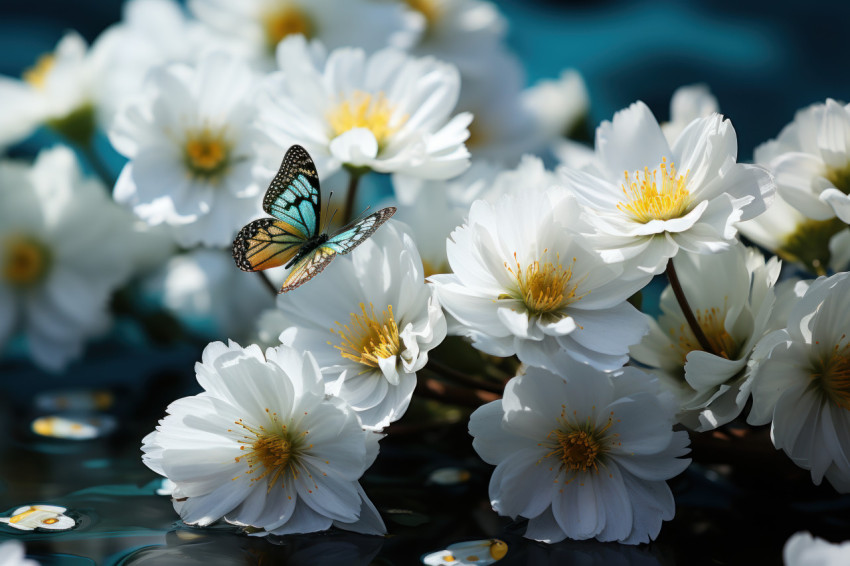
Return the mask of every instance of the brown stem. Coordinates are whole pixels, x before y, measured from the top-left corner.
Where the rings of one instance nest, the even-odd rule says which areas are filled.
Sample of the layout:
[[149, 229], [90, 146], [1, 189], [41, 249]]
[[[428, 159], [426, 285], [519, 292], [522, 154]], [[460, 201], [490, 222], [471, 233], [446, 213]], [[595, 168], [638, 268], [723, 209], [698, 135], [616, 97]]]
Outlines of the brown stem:
[[438, 374], [445, 379], [477, 389], [497, 394], [500, 396], [504, 393], [504, 383], [500, 384], [493, 383], [478, 379], [468, 375], [430, 356], [426, 368], [431, 370]]
[[353, 208], [355, 203], [357, 190], [360, 178], [362, 177], [363, 173], [355, 170], [349, 169], [349, 178], [348, 189], [343, 211], [343, 226], [352, 221]]
[[487, 391], [479, 390], [473, 390], [466, 387], [458, 387], [450, 385], [436, 379], [424, 376], [420, 374], [417, 378], [417, 387], [414, 393], [422, 397], [433, 399], [456, 405], [476, 408], [484, 404], [501, 398], [501, 395]]
[[669, 258], [666, 268], [666, 275], [682, 312], [687, 322], [703, 351], [717, 355], [700, 326], [687, 300], [674, 267], [672, 258]]
[[269, 279], [262, 271], [256, 271], [257, 275], [260, 277], [264, 284], [271, 292], [275, 296], [279, 295], [279, 290]]

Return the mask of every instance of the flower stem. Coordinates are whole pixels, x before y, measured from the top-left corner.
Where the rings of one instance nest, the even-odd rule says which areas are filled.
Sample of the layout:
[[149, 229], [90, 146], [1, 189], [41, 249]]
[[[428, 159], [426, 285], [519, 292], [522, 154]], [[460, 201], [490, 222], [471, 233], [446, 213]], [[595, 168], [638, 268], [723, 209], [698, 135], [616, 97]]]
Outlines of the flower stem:
[[435, 373], [448, 380], [477, 389], [502, 395], [504, 391], [504, 384], [498, 384], [489, 382], [475, 378], [448, 365], [432, 357], [429, 357], [427, 367]]
[[689, 326], [703, 351], [717, 355], [699, 324], [687, 300], [677, 274], [675, 270], [672, 257], [670, 258], [666, 267], [666, 275], [682, 312]]
[[420, 374], [417, 378], [417, 385], [414, 394], [424, 398], [428, 398], [455, 405], [467, 407], [476, 408], [491, 401], [501, 398], [501, 394], [480, 390], [475, 390], [464, 387], [457, 387], [443, 382], [437, 379]]
[[257, 275], [261, 278], [265, 286], [271, 291], [272, 295], [276, 297], [279, 292], [278, 288], [274, 285], [262, 271], [256, 271]]
[[360, 179], [363, 175], [363, 173], [354, 169], [349, 169], [349, 179], [347, 195], [343, 211], [343, 225], [348, 224], [352, 219], [353, 209], [355, 202]]

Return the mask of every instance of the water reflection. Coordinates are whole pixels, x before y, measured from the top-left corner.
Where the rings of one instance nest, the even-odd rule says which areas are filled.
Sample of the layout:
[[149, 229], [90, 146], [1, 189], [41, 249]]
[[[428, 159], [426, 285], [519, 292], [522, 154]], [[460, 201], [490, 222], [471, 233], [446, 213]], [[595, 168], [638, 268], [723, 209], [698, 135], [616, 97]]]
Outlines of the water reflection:
[[154, 546], [136, 550], [119, 562], [115, 566], [162, 566], [227, 564], [268, 566], [275, 565], [314, 565], [318, 566], [359, 565], [365, 566], [371, 563], [383, 546], [384, 539], [380, 537], [358, 535], [350, 533], [338, 532], [292, 537], [250, 537], [234, 532], [229, 526], [202, 530], [185, 527], [167, 533], [165, 546]]

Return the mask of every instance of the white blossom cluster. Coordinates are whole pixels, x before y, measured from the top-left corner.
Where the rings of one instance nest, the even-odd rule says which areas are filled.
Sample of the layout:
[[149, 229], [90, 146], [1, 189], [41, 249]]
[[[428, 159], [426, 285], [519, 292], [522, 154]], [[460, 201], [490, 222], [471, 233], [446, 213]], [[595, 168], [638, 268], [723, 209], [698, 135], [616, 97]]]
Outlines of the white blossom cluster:
[[[175, 401], [142, 446], [144, 464], [173, 482], [173, 506], [186, 523], [204, 526], [223, 520], [260, 534], [305, 533], [334, 528], [384, 535], [387, 527], [358, 481], [379, 455], [379, 441], [406, 412], [423, 380], [443, 373], [432, 352], [450, 334], [490, 357], [517, 357], [520, 370], [503, 385], [501, 398], [478, 407], [468, 419], [473, 448], [494, 469], [488, 495], [497, 514], [527, 520], [526, 537], [545, 542], [592, 538], [635, 545], [655, 539], [676, 508], [668, 481], [688, 468], [689, 437], [736, 421], [771, 426], [771, 441], [819, 484], [825, 477], [837, 492], [850, 492], [850, 247], [850, 109], [831, 99], [802, 110], [776, 137], [755, 149], [753, 164], [739, 162], [736, 132], [705, 85], [685, 87], [673, 94], [669, 123], [660, 122], [640, 100], [599, 124], [592, 148], [562, 137], [587, 115], [589, 99], [577, 71], [525, 88], [520, 64], [505, 44], [506, 21], [492, 3], [481, 0], [384, 1], [355, 0], [189, 0], [129, 0], [122, 19], [89, 46], [72, 31], [19, 79], [0, 77], [0, 148], [11, 147], [44, 126], [72, 145], [104, 179], [87, 178], [67, 146], [44, 149], [32, 163], [0, 159], [0, 348], [22, 337], [33, 363], [58, 372], [81, 355], [87, 340], [109, 329], [109, 297], [127, 285], [169, 310], [197, 335], [212, 339], [194, 370], [203, 393]], [[228, 256], [239, 228], [262, 216], [264, 196], [286, 149], [297, 144], [310, 152], [324, 187], [348, 187], [350, 203], [378, 205], [355, 193], [360, 178], [388, 180], [385, 204], [399, 208], [396, 217], [305, 285], [272, 299], [259, 276], [239, 273]], [[115, 178], [97, 160], [96, 131], [125, 159]], [[667, 277], [654, 317], [640, 311], [640, 297], [651, 303], [650, 281]], [[781, 277], [783, 263], [818, 279]], [[552, 156], [561, 162], [553, 171], [543, 165]]]

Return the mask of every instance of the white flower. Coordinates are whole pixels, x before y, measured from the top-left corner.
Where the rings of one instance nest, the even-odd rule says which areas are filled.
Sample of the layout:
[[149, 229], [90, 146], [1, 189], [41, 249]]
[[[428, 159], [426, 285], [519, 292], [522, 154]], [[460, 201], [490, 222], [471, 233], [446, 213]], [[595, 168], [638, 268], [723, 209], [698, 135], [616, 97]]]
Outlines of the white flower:
[[265, 529], [266, 533], [285, 534], [321, 531], [333, 526], [368, 534], [384, 534], [385, 526], [357, 481], [378, 455], [378, 435], [362, 430], [357, 416], [341, 399], [325, 397], [320, 371], [312, 355], [283, 346], [263, 352], [255, 345], [244, 348], [232, 342], [228, 345], [218, 342], [209, 344], [195, 370], [203, 393], [172, 402], [156, 430], [143, 439], [143, 462], [154, 471], [174, 482], [174, 507], [186, 523], [206, 526], [224, 517], [229, 523]]
[[198, 335], [212, 337], [247, 337], [253, 330], [257, 319], [264, 309], [271, 308], [274, 304], [272, 296], [260, 279], [265, 273], [247, 274], [234, 268], [232, 256], [230, 250], [207, 249], [201, 248], [188, 253], [175, 256], [160, 270], [147, 278], [143, 285], [146, 292], [157, 299], [180, 319], [181, 323]]
[[464, 145], [471, 116], [463, 113], [449, 119], [457, 101], [460, 85], [457, 70], [452, 66], [429, 58], [415, 59], [398, 50], [384, 49], [369, 56], [361, 49], [339, 48], [327, 56], [319, 43], [308, 44], [302, 36], [295, 36], [282, 42], [278, 49], [278, 62], [283, 72], [273, 76], [267, 83], [263, 120], [281, 145], [301, 144], [310, 152], [320, 170], [330, 174], [343, 165], [386, 173], [400, 173], [432, 179], [445, 179], [457, 175], [468, 166], [469, 155]]
[[12, 161], [0, 162], [0, 345], [4, 344], [13, 332], [20, 329], [26, 337], [30, 355], [38, 365], [53, 371], [59, 371], [80, 354], [86, 339], [104, 330], [109, 322], [108, 309], [111, 293], [129, 278], [134, 242], [128, 215], [111, 201], [100, 182], [82, 177], [73, 152], [64, 146], [40, 152], [32, 168]]
[[448, 545], [445, 549], [427, 554], [421, 558], [421, 563], [427, 566], [488, 566], [502, 559], [508, 552], [507, 544], [499, 539], [486, 539], [460, 542]]
[[629, 366], [611, 375], [563, 357], [559, 358], [551, 372], [534, 367], [508, 381], [503, 398], [478, 408], [471, 416], [469, 427], [475, 449], [481, 458], [496, 467], [490, 482], [490, 498], [495, 512], [515, 518], [521, 516], [530, 519], [525, 537], [553, 543], [565, 538], [623, 542], [630, 545], [649, 541], [658, 535], [662, 520], [671, 520], [675, 512], [673, 496], [665, 481], [682, 472], [691, 461], [678, 458], [687, 453], [688, 433], [672, 431], [675, 403], [669, 393], [661, 392], [656, 379]]
[[446, 239], [453, 230], [463, 223], [472, 202], [492, 192], [491, 188], [499, 170], [494, 166], [484, 161], [475, 161], [468, 170], [461, 175], [448, 181], [432, 181], [408, 177], [394, 176], [393, 183], [398, 202], [393, 199], [386, 204], [398, 207], [394, 218], [407, 224], [421, 256], [426, 277], [438, 273], [447, 273], [449, 268], [446, 252]]
[[64, 515], [68, 508], [57, 506], [35, 504], [37, 505], [25, 505], [14, 510], [9, 517], [0, 517], [0, 523], [5, 523], [10, 527], [18, 530], [31, 531], [38, 529], [54, 531], [62, 531], [71, 529], [76, 525], [76, 521], [71, 517]]
[[25, 548], [22, 542], [15, 540], [9, 540], [0, 544], [0, 566], [38, 566], [39, 562], [25, 557]]
[[843, 106], [830, 98], [824, 103], [816, 104], [797, 112], [793, 122], [784, 127], [777, 138], [759, 146], [754, 155], [756, 162], [765, 164], [774, 172], [778, 193], [793, 207], [809, 218], [816, 220], [827, 220], [836, 216], [846, 223], [850, 223], [850, 150], [847, 146], [847, 140], [850, 135], [850, 106]]
[[150, 76], [146, 92], [118, 114], [109, 133], [110, 139], [117, 150], [130, 159], [123, 169], [115, 187], [115, 199], [130, 206], [139, 217], [153, 225], [164, 223], [174, 226], [176, 237], [183, 246], [190, 246], [199, 243], [210, 246], [229, 246], [237, 230], [259, 212], [259, 201], [275, 171], [281, 152], [255, 125], [256, 112], [252, 100], [254, 77], [239, 60], [222, 53], [214, 53], [202, 58], [196, 69], [177, 64], [159, 70]]
[[574, 201], [566, 190], [555, 187], [547, 190], [545, 185], [522, 184], [493, 204], [480, 200], [472, 204], [466, 224], [453, 232], [447, 244], [447, 255], [453, 273], [432, 276], [441, 303], [465, 328], [463, 333], [472, 338], [475, 347], [489, 354], [505, 357], [516, 353], [524, 363], [545, 367], [548, 357], [563, 349], [575, 358], [603, 369], [614, 369], [625, 363], [629, 346], [638, 342], [647, 329], [644, 317], [625, 300], [642, 287], [650, 277], [623, 281], [621, 265], [605, 264], [574, 229], [578, 224]]
[[823, 539], [814, 537], [809, 532], [797, 532], [787, 540], [783, 549], [783, 556], [784, 566], [844, 566], [850, 562], [850, 540], [839, 544], [833, 544]]
[[407, 5], [422, 16], [425, 22], [425, 32], [421, 35], [419, 43], [411, 50], [414, 54], [432, 56], [451, 63], [458, 67], [463, 77], [464, 83], [480, 79], [494, 69], [485, 62], [492, 61], [493, 51], [504, 50], [502, 45], [507, 29], [507, 22], [494, 3], [480, 0], [406, 0]]
[[697, 431], [711, 430], [734, 419], [744, 408], [748, 395], [741, 392], [741, 386], [750, 376], [749, 358], [757, 341], [774, 328], [769, 326], [775, 300], [774, 285], [779, 275], [780, 263], [775, 257], [766, 263], [761, 253], [739, 244], [724, 252], [710, 255], [678, 254], [673, 261], [680, 281], [693, 311], [714, 352], [703, 351], [690, 328], [669, 285], [662, 293], [660, 303], [662, 314], [657, 321], [650, 319], [650, 330], [641, 343], [631, 348], [632, 358], [655, 369], [663, 385], [677, 396], [680, 407], [679, 421]]
[[587, 116], [590, 104], [589, 95], [584, 79], [579, 72], [573, 69], [564, 69], [557, 79], [547, 79], [539, 81], [522, 93], [522, 103], [534, 117], [540, 137], [546, 141], [552, 141], [569, 135], [581, 122]]
[[734, 130], [729, 122], [717, 114], [691, 122], [670, 147], [654, 116], [641, 101], [615, 114], [612, 122], [604, 122], [597, 130], [596, 139], [597, 173], [563, 169], [571, 187], [584, 207], [586, 219], [594, 228], [593, 241], [608, 262], [628, 261], [641, 270], [654, 274], [661, 273], [668, 259], [682, 249], [696, 253], [713, 253], [727, 248], [736, 240], [735, 222], [749, 219], [763, 212], [774, 192], [773, 182], [768, 173], [757, 166], [736, 164], [737, 143]]
[[429, 351], [441, 343], [446, 334], [446, 323], [441, 309], [424, 277], [422, 264], [414, 243], [401, 224], [391, 220], [349, 255], [336, 258], [322, 275], [292, 292], [278, 296], [278, 307], [284, 314], [288, 326], [279, 336], [284, 344], [311, 351], [321, 367], [329, 394], [341, 397], [358, 412], [364, 427], [379, 429], [400, 418], [406, 411], [416, 385], [416, 373], [426, 365]]
[[840, 244], [840, 238], [850, 234], [845, 223], [836, 218], [824, 220], [814, 220], [807, 217], [777, 194], [772, 203], [764, 213], [755, 218], [737, 225], [739, 232], [754, 243], [776, 254], [785, 261], [801, 264], [810, 272], [825, 275], [827, 267], [832, 267], [836, 272], [850, 265], [850, 258], [846, 257], [844, 250], [850, 249]]
[[388, 46], [404, 49], [413, 44], [422, 32], [423, 22], [406, 11], [404, 6], [391, 2], [376, 2], [368, 0], [242, 0], [238, 2], [227, 0], [190, 0], [188, 4], [191, 11], [217, 36], [215, 40], [262, 64], [271, 59], [279, 42], [289, 36], [299, 35], [320, 41], [331, 49], [344, 46], [361, 47], [371, 52]]
[[678, 137], [691, 122], [698, 119], [707, 117], [720, 111], [717, 100], [704, 83], [679, 87], [672, 95], [670, 106], [670, 121], [662, 124], [661, 128], [668, 142], [672, 146]]
[[771, 435], [775, 448], [783, 450], [798, 466], [811, 471], [813, 483], [819, 484], [825, 476], [837, 491], [844, 493], [850, 491], [850, 386], [848, 379], [850, 373], [850, 273], [845, 272], [813, 281], [803, 296], [791, 309], [786, 328], [767, 335], [759, 346], [766, 351], [765, 359], [755, 368], [752, 385], [753, 405], [747, 422], [757, 425], [772, 422]]
[[98, 36], [92, 49], [102, 52], [104, 70], [98, 84], [102, 110], [110, 119], [122, 105], [142, 88], [146, 75], [157, 66], [178, 62], [193, 63], [204, 53], [220, 47], [198, 22], [188, 18], [176, 0], [131, 0], [122, 5], [122, 21], [111, 26]]
[[32, 133], [39, 126], [47, 124], [77, 143], [86, 144], [90, 142], [95, 129], [98, 100], [98, 84], [102, 76], [103, 57], [100, 51], [89, 49], [84, 39], [74, 31], [65, 34], [52, 53], [41, 56], [34, 66], [23, 73], [23, 80], [0, 76], [0, 99], [4, 100], [0, 113], [0, 148], [21, 141]]

